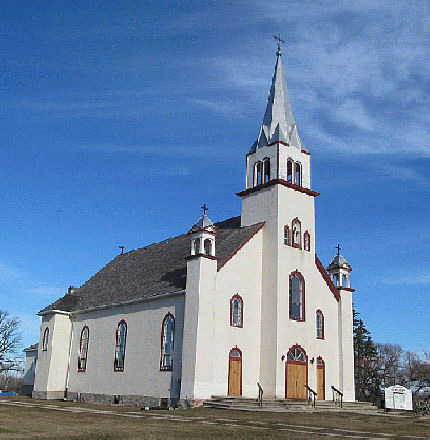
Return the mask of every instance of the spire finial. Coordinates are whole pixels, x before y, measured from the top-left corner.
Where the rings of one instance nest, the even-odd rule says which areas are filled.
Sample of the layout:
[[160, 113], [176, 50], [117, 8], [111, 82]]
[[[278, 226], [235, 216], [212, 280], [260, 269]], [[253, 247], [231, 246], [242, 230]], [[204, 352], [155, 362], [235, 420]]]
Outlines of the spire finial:
[[206, 215], [206, 211], [209, 209], [206, 207], [206, 204], [203, 204], [203, 206], [201, 206], [201, 209], [203, 210], [203, 214], [204, 216]]
[[281, 39], [281, 35], [279, 32], [277, 36], [276, 34], [273, 38], [278, 41], [278, 48], [276, 54], [277, 56], [281, 56], [282, 55], [281, 48], [281, 43], [285, 43], [285, 41]]
[[341, 248], [339, 243], [336, 247], [336, 248], [338, 252], [337, 254], [339, 257], [340, 253]]

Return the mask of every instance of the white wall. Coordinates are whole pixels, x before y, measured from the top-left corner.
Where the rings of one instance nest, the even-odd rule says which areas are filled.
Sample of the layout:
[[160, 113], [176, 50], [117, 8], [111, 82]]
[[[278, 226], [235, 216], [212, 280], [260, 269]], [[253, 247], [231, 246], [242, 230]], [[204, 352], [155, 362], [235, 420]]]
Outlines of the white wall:
[[[184, 305], [184, 295], [179, 295], [88, 313], [83, 313], [74, 317], [73, 332], [73, 341], [71, 353], [70, 374], [68, 388], [70, 392], [80, 392], [115, 395], [139, 395], [161, 397], [178, 397], [178, 380], [181, 376], [182, 338]], [[174, 371], [160, 371], [161, 337], [162, 319], [170, 312], [175, 318]], [[124, 372], [114, 372], [115, 335], [118, 324], [123, 318], [127, 324], [127, 334]], [[86, 324], [89, 329], [89, 341], [87, 367], [86, 372], [78, 372], [79, 339], [82, 329]]]

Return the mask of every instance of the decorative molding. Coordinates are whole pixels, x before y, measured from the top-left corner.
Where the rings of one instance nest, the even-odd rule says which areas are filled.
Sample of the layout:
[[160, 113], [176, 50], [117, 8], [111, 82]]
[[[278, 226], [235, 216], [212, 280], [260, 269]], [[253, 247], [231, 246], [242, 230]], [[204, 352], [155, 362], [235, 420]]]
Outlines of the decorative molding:
[[195, 259], [201, 257], [202, 257], [213, 260], [220, 260], [220, 258], [218, 257], [206, 254], [198, 253], [199, 254], [190, 255], [186, 257], [185, 256], [185, 260], [190, 260]]
[[316, 254], [315, 255], [315, 262], [318, 269], [325, 281], [327, 285], [333, 294], [335, 298], [339, 303], [340, 299], [340, 295], [339, 292], [335, 286], [334, 286], [333, 282], [330, 277], [329, 277], [320, 260]]
[[264, 221], [259, 228], [250, 236], [235, 250], [221, 263], [217, 270], [218, 272], [224, 267], [226, 263], [236, 255], [240, 249], [241, 249], [264, 227], [265, 223]]
[[242, 197], [246, 196], [250, 194], [277, 184], [284, 186], [313, 197], [316, 197], [320, 195], [320, 193], [311, 190], [292, 183], [290, 183], [282, 179], [274, 179], [266, 183], [256, 186], [240, 192], [236, 193], [237, 196]]

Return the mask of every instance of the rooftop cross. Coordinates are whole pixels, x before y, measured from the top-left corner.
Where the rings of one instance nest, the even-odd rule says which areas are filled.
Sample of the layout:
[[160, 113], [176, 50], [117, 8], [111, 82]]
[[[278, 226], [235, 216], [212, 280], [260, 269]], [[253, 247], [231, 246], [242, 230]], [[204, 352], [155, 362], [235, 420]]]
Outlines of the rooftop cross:
[[206, 212], [208, 209], [205, 204], [202, 206], [201, 205], [201, 209], [203, 209], [203, 213], [205, 214], [203, 214], [205, 217], [206, 213]]
[[121, 250], [121, 255], [124, 253], [125, 247], [124, 245], [120, 245], [119, 247]]
[[341, 248], [339, 243], [336, 247], [337, 251], [338, 251], [338, 255], [340, 255], [340, 252]]
[[273, 38], [278, 41], [278, 47], [277, 54], [278, 56], [281, 55], [282, 51], [281, 53], [281, 48], [280, 44], [283, 43], [285, 43], [285, 41], [281, 39], [281, 35], [279, 32], [277, 36], [276, 34]]

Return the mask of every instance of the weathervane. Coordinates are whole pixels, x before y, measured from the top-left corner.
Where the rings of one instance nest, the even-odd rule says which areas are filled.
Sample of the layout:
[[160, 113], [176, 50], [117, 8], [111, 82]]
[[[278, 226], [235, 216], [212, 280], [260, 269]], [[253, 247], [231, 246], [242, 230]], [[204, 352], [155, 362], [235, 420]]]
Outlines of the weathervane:
[[204, 203], [203, 206], [201, 206], [202, 211], [203, 209], [203, 213], [204, 217], [206, 215], [206, 211], [208, 211], [208, 209]]
[[276, 34], [273, 38], [278, 41], [278, 47], [277, 54], [278, 56], [282, 54], [281, 49], [281, 43], [285, 43], [285, 41], [281, 39], [281, 35], [279, 32], [277, 36]]

